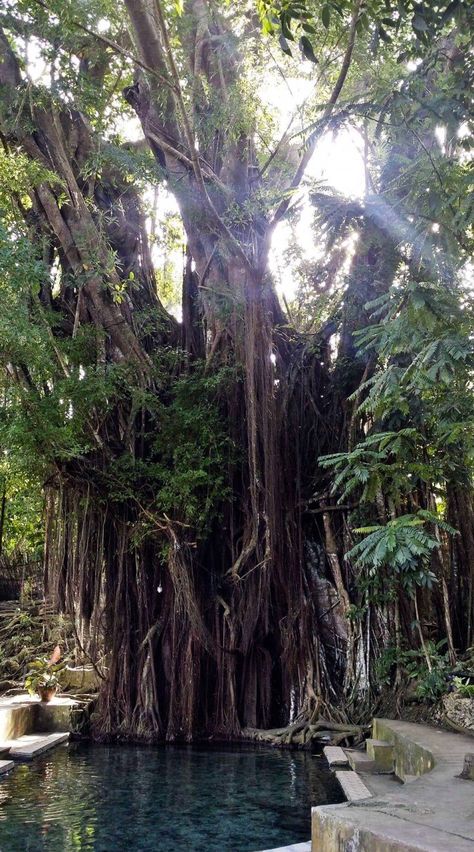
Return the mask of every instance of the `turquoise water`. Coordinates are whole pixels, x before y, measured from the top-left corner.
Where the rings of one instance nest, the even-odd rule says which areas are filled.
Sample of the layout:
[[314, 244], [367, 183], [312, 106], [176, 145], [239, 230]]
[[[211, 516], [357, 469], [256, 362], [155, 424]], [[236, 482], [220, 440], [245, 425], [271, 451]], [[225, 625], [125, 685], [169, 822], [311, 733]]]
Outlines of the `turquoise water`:
[[0, 784], [0, 852], [175, 852], [252, 852], [310, 839], [310, 805], [336, 802], [342, 799], [337, 783], [322, 760], [304, 753], [267, 750], [214, 748], [151, 748], [127, 745], [105, 746], [71, 743], [37, 759], [31, 764], [19, 764]]

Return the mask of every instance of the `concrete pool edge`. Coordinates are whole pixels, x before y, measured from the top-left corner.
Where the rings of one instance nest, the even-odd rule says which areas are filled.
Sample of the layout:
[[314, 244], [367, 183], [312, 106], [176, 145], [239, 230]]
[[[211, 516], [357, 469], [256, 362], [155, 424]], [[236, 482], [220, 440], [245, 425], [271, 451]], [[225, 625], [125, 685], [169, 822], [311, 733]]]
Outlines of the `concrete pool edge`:
[[38, 697], [25, 694], [20, 694], [9, 697], [3, 695], [0, 699], [0, 744], [16, 739], [26, 734], [62, 732], [71, 731], [71, 713], [78, 705], [77, 701], [67, 696], [62, 695], [56, 696], [47, 704], [42, 703]]
[[375, 719], [373, 729], [374, 737], [391, 743], [394, 747], [395, 767], [401, 778], [406, 782], [393, 793], [377, 795], [377, 778], [372, 779], [374, 797], [357, 803], [313, 807], [312, 812], [312, 852], [333, 852], [345, 848], [355, 852], [395, 852], [399, 850], [406, 852], [449, 852], [465, 852], [474, 848], [474, 783], [458, 778], [463, 768], [464, 754], [472, 750], [472, 738], [466, 736], [397, 720]]

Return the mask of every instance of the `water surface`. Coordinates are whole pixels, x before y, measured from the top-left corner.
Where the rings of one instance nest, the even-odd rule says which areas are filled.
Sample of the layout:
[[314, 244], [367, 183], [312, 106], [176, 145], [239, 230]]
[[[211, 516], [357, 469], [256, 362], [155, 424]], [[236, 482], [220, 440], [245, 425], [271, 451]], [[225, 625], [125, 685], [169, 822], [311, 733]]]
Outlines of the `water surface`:
[[9, 776], [0, 781], [0, 852], [166, 852], [252, 852], [310, 839], [310, 805], [338, 802], [342, 799], [337, 783], [322, 760], [306, 753], [242, 748], [152, 748], [128, 745], [104, 746], [72, 743], [40, 757], [30, 764], [19, 764]]

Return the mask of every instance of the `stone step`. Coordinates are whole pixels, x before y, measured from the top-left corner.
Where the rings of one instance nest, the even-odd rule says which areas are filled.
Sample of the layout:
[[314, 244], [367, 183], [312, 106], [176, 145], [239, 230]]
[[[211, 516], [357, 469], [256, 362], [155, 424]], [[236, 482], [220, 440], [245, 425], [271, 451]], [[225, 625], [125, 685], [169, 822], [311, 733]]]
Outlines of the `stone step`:
[[17, 739], [10, 749], [10, 757], [19, 760], [30, 760], [62, 743], [67, 742], [69, 738], [69, 733], [54, 733], [50, 734], [38, 734], [26, 735]]
[[371, 793], [361, 779], [357, 772], [349, 770], [340, 770], [335, 773], [336, 777], [340, 784], [346, 798], [349, 802], [358, 801], [372, 797]]
[[370, 758], [365, 752], [354, 750], [345, 750], [350, 766], [355, 772], [377, 772], [377, 767], [375, 761], [370, 759]]
[[366, 740], [366, 747], [367, 755], [371, 760], [375, 762], [377, 768], [381, 771], [392, 772], [394, 764], [394, 750], [392, 744], [385, 741], [371, 738]]
[[11, 770], [14, 766], [14, 762], [11, 760], [0, 760], [0, 775], [2, 775], [6, 773]]
[[344, 751], [341, 747], [337, 746], [326, 746], [323, 750], [324, 755], [330, 767], [337, 766], [348, 766], [348, 759]]

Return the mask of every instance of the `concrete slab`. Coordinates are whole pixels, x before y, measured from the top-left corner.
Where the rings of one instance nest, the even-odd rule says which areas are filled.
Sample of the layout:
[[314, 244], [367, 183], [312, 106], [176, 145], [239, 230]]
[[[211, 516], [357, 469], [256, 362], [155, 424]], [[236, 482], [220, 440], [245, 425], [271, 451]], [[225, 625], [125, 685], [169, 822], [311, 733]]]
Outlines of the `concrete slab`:
[[438, 735], [444, 732], [440, 729], [409, 723], [401, 723], [397, 720], [374, 719], [373, 726], [373, 738], [384, 741], [393, 746], [393, 768], [397, 776], [404, 782], [408, 776], [420, 776], [432, 770], [436, 764], [437, 758], [431, 746], [436, 744], [433, 738], [432, 734]]
[[337, 746], [325, 746], [323, 750], [324, 755], [330, 767], [337, 766], [348, 766], [348, 759], [344, 751], [341, 747]]
[[346, 754], [351, 768], [356, 772], [364, 772], [368, 773], [376, 771], [377, 767], [375, 761], [370, 759], [370, 757], [364, 752], [357, 750], [351, 750], [347, 749]]
[[366, 740], [366, 751], [369, 758], [374, 761], [378, 770], [389, 772], [392, 772], [394, 768], [394, 751], [393, 746], [391, 743], [381, 740], [376, 740], [371, 738]]
[[[0, 697], [0, 712], [6, 709], [27, 706], [36, 706], [42, 703], [38, 696], [23, 692], [12, 696], [4, 696]], [[73, 707], [77, 705], [77, 702], [73, 699], [66, 695], [55, 695], [47, 705], [42, 705], [51, 707], [58, 706], [66, 706]]]
[[0, 775], [2, 775], [6, 773], [11, 770], [14, 766], [14, 762], [11, 760], [0, 760]]
[[[426, 825], [419, 825], [415, 822], [407, 821], [403, 811], [400, 815], [388, 814], [384, 811], [378, 813], [372, 812], [368, 821], [366, 815], [357, 821], [341, 820], [338, 815], [330, 813], [330, 808], [338, 808], [342, 806], [328, 806], [313, 827], [312, 852], [370, 852], [472, 852], [474, 846], [470, 839], [452, 835]], [[346, 805], [347, 809], [355, 807]]]
[[[370, 776], [370, 787], [376, 792], [373, 798], [365, 801], [313, 808], [312, 827], [312, 852], [338, 852], [342, 849], [367, 852], [456, 852], [474, 852], [474, 783], [460, 778], [465, 754], [472, 749], [472, 738], [466, 736], [412, 723], [388, 720], [374, 720], [374, 739], [390, 738], [399, 752], [399, 764], [419, 771], [425, 766], [425, 773], [409, 784], [400, 785], [394, 784], [394, 793], [387, 793], [388, 783], [384, 778], [380, 794], [376, 790], [378, 775]], [[403, 743], [407, 743], [408, 755], [403, 756]]]
[[341, 786], [345, 796], [349, 802], [354, 802], [366, 799], [371, 798], [372, 794], [357, 773], [351, 770], [342, 770], [335, 773], [337, 779]]
[[311, 841], [300, 843], [288, 846], [275, 848], [271, 850], [264, 850], [261, 852], [311, 852]]
[[41, 734], [27, 735], [20, 738], [17, 742], [10, 750], [10, 756], [17, 760], [30, 760], [62, 743], [67, 742], [69, 738], [69, 733], [52, 733], [47, 735]]

